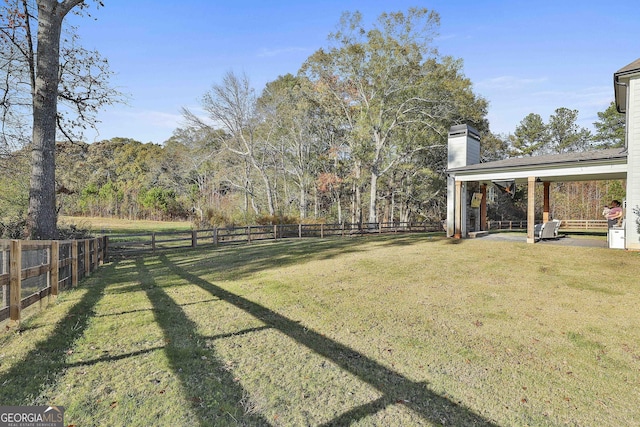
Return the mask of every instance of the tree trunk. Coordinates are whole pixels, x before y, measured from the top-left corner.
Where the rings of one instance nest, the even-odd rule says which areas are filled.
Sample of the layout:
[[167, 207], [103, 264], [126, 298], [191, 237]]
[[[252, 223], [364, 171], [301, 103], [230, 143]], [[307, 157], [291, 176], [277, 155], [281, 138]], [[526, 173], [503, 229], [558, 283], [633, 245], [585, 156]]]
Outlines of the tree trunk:
[[[352, 223], [357, 224], [357, 228], [360, 229], [362, 228], [362, 216], [361, 193], [361, 187], [360, 183], [361, 173], [361, 166], [359, 161], [356, 161], [354, 168], [354, 175], [352, 212]], [[354, 226], [352, 224], [352, 229]]]
[[377, 168], [374, 164], [371, 171], [370, 188], [369, 216], [369, 220], [367, 221], [371, 224], [375, 224], [378, 222], [377, 213], [377, 185], [379, 176]]
[[304, 184], [304, 178], [301, 178], [300, 182], [301, 181], [299, 189], [300, 189], [299, 198], [300, 207], [299, 210], [299, 214], [300, 218], [306, 218], [307, 216], [307, 193], [306, 188]]
[[375, 224], [378, 222], [377, 211], [377, 186], [378, 180], [381, 174], [381, 170], [380, 166], [382, 149], [386, 142], [386, 138], [383, 138], [378, 131], [374, 131], [375, 151], [371, 166], [370, 192], [369, 215], [369, 224]]
[[275, 216], [275, 209], [272, 186], [269, 179], [265, 172], [261, 170], [261, 173], [265, 187], [265, 190], [267, 198], [267, 206], [269, 213], [271, 217]]
[[55, 12], [55, 6], [50, 2], [38, 1], [39, 14], [38, 27], [37, 62], [37, 76], [34, 90], [33, 109], [33, 136], [31, 157], [32, 161], [28, 218], [29, 236], [34, 239], [54, 239], [56, 235], [56, 228], [57, 218], [55, 206], [56, 202], [55, 191], [55, 136], [56, 132], [59, 56], [61, 25], [62, 20]]
[[57, 232], [57, 220], [55, 186], [55, 143], [57, 122], [57, 104], [59, 76], [60, 35], [63, 18], [75, 6], [83, 2], [80, 0], [66, 0], [59, 4], [57, 0], [38, 0], [38, 20], [36, 70], [35, 85], [32, 89], [33, 103], [32, 160], [27, 222], [28, 234], [33, 239], [55, 239]]

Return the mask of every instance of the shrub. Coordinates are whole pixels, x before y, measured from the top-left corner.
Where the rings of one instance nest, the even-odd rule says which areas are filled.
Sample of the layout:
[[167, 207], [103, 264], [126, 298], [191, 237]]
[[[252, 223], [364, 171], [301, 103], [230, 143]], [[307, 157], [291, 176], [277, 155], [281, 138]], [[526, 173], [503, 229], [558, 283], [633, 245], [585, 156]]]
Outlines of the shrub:
[[7, 239], [24, 239], [26, 235], [26, 219], [19, 217], [15, 218], [12, 218], [3, 222], [0, 222], [0, 238]]

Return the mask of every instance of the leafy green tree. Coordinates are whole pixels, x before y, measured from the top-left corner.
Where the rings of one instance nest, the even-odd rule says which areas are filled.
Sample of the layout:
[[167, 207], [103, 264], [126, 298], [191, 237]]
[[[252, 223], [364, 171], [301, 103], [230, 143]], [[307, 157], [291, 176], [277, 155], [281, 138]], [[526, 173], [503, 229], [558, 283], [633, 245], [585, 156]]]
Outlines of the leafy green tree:
[[222, 131], [208, 128], [191, 126], [176, 129], [171, 137], [164, 144], [167, 158], [172, 162], [172, 171], [169, 175], [172, 181], [171, 187], [175, 190], [177, 195], [182, 195], [191, 208], [197, 213], [200, 221], [204, 221], [204, 211], [206, 207], [211, 207], [219, 203], [223, 178], [225, 174], [230, 173], [225, 161], [226, 157], [223, 152], [223, 140], [228, 136]]
[[543, 153], [548, 150], [548, 146], [550, 142], [550, 136], [547, 128], [540, 115], [531, 113], [522, 120], [516, 128], [514, 134], [510, 136], [511, 148], [511, 156], [529, 156]]
[[140, 201], [143, 207], [147, 209], [150, 217], [157, 219], [169, 218], [173, 218], [181, 215], [181, 207], [176, 198], [176, 194], [174, 190], [157, 187], [142, 190], [140, 196]]
[[109, 216], [118, 215], [120, 211], [120, 207], [124, 198], [123, 192], [117, 188], [117, 185], [113, 181], [109, 180], [103, 185], [99, 189], [98, 197], [102, 204], [102, 209], [101, 216]]
[[272, 128], [274, 132], [273, 140], [277, 150], [279, 161], [275, 170], [282, 171], [282, 186], [284, 190], [284, 200], [290, 200], [288, 179], [292, 180], [297, 189], [299, 213], [300, 217], [304, 218], [308, 216], [308, 205], [309, 197], [314, 189], [315, 179], [321, 167], [320, 162], [326, 160], [323, 156], [329, 149], [329, 141], [323, 138], [323, 130], [319, 128], [324, 123], [322, 117], [323, 112], [314, 100], [310, 83], [305, 77], [295, 77], [291, 74], [287, 74], [268, 84], [258, 100], [258, 105], [264, 119], [274, 124]]
[[625, 147], [626, 130], [625, 115], [617, 111], [615, 104], [616, 103], [612, 101], [608, 108], [602, 112], [598, 112], [598, 121], [594, 122], [596, 133], [593, 138], [594, 143], [597, 148], [606, 148]]
[[26, 211], [28, 204], [28, 193], [29, 159], [27, 150], [23, 149], [10, 152], [5, 156], [0, 156], [0, 199], [0, 222], [6, 225], [10, 223], [20, 222], [24, 220]]
[[588, 129], [579, 127], [576, 122], [578, 117], [578, 110], [573, 110], [566, 108], [558, 108], [553, 115], [551, 115], [547, 126], [551, 148], [554, 152], [559, 153], [578, 151], [584, 151], [590, 148], [590, 144], [592, 139], [591, 133]]
[[[321, 49], [310, 57], [301, 70], [313, 83], [327, 92], [326, 100], [335, 104], [342, 113], [345, 127], [350, 131], [350, 156], [352, 156], [355, 182], [359, 181], [363, 166], [369, 175], [369, 222], [377, 223], [378, 180], [385, 174], [416, 152], [434, 145], [443, 145], [448, 126], [462, 117], [481, 126], [486, 112], [486, 102], [472, 93], [470, 81], [461, 74], [461, 62], [450, 58], [438, 59], [432, 40], [439, 22], [439, 14], [423, 8], [410, 8], [407, 13], [383, 13], [371, 29], [365, 28], [360, 13], [345, 13], [342, 18], [340, 30], [329, 37], [336, 45], [327, 51]], [[355, 205], [359, 204], [359, 183], [355, 189]], [[421, 139], [415, 136], [427, 134], [429, 138]]]
[[78, 205], [82, 212], [91, 216], [97, 216], [99, 208], [99, 189], [95, 183], [90, 183], [80, 191], [82, 192], [78, 201]]
[[488, 131], [482, 134], [481, 139], [481, 158], [483, 162], [501, 160], [509, 157], [509, 137], [507, 136], [495, 134]]

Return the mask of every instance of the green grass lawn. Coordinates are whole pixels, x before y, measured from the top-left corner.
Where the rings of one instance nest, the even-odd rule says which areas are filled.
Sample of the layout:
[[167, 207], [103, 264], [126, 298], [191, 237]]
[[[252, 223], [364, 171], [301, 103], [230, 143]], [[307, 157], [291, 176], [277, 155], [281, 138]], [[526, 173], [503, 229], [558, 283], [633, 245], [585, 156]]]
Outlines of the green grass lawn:
[[114, 218], [61, 216], [59, 219], [59, 225], [74, 225], [82, 229], [89, 229], [94, 235], [125, 234], [129, 234], [151, 232], [162, 232], [185, 231], [191, 230], [192, 222], [184, 221], [163, 221], [141, 220], [130, 220]]
[[527, 425], [628, 426], [640, 421], [640, 288], [637, 277], [639, 253], [595, 248], [556, 246], [475, 239], [458, 241], [427, 235], [406, 235], [281, 241], [231, 247], [173, 251], [110, 263], [46, 309], [24, 321], [20, 330], [0, 334], [0, 405], [52, 404], [66, 406], [65, 422], [80, 426], [258, 425], [285, 426], [357, 425], [361, 426], [470, 425], [523, 426]]

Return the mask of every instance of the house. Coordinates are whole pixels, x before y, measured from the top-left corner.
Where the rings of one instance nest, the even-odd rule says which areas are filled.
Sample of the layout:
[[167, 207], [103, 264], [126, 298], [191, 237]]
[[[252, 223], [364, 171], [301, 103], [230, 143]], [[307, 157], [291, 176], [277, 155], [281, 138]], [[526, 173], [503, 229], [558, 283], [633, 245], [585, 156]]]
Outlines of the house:
[[[614, 73], [614, 91], [617, 110], [626, 115], [626, 143], [624, 148], [507, 159], [493, 162], [480, 163], [480, 135], [473, 127], [466, 125], [453, 126], [450, 130], [448, 146], [447, 221], [447, 236], [457, 238], [467, 237], [470, 231], [480, 231], [486, 224], [486, 192], [489, 185], [495, 182], [504, 182], [526, 187], [528, 204], [527, 213], [527, 242], [534, 243], [535, 212], [534, 207], [537, 183], [543, 183], [543, 223], [549, 219], [549, 200], [550, 182], [626, 179], [626, 216], [624, 236], [624, 248], [640, 250], [640, 237], [636, 224], [637, 216], [633, 209], [640, 207], [640, 58]], [[474, 200], [480, 200], [480, 207], [471, 208], [472, 194], [481, 195]], [[472, 223], [474, 230], [469, 230]], [[473, 223], [468, 219], [474, 217]]]

